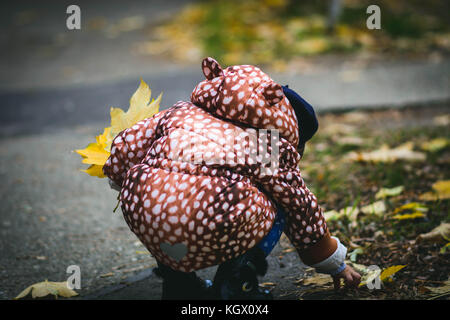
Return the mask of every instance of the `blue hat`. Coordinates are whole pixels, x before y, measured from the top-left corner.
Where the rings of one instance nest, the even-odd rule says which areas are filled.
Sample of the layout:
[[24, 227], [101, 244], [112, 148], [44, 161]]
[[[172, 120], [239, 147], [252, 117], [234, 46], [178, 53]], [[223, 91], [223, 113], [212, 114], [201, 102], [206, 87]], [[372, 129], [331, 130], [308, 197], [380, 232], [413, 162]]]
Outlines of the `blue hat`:
[[298, 121], [299, 133], [299, 147], [304, 146], [305, 142], [311, 139], [318, 129], [318, 121], [312, 106], [293, 90], [287, 86], [282, 86], [285, 95], [294, 109]]

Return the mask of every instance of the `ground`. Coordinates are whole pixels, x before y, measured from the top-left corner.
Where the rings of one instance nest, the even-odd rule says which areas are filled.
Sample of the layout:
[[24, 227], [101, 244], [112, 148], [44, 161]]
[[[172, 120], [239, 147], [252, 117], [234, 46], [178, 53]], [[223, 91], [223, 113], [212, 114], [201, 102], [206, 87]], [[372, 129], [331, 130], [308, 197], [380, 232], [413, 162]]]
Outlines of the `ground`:
[[[261, 284], [272, 291], [276, 299], [413, 299], [448, 298], [448, 290], [437, 294], [427, 287], [445, 287], [449, 272], [449, 252], [442, 250], [449, 239], [428, 243], [416, 241], [418, 236], [431, 230], [443, 222], [449, 222], [449, 200], [426, 202], [419, 200], [420, 195], [429, 190], [435, 181], [448, 179], [450, 173], [448, 169], [450, 132], [448, 128], [450, 107], [446, 104], [421, 108], [412, 108], [367, 112], [350, 112], [339, 114], [322, 114], [319, 119], [321, 129], [308, 145], [305, 156], [300, 165], [307, 183], [318, 196], [323, 208], [339, 210], [349, 206], [359, 214], [349, 213], [337, 219], [329, 219], [329, 226], [333, 234], [338, 235], [349, 249], [349, 253], [361, 250], [349, 263], [359, 270], [365, 271], [365, 266], [376, 265], [381, 269], [399, 265], [407, 265], [377, 290], [369, 290], [365, 285], [357, 290], [343, 290], [338, 293], [332, 289], [331, 277], [318, 275], [311, 269], [301, 264], [294, 249], [285, 236], [268, 258], [270, 267]], [[416, 162], [398, 160], [393, 163], [350, 162], [344, 159], [354, 150], [373, 150], [382, 141], [392, 147], [411, 141], [417, 150], [427, 142], [440, 137], [447, 141], [446, 147], [427, 153], [426, 159]], [[99, 292], [104, 299], [120, 299], [128, 296], [148, 298], [148, 290], [157, 279], [151, 275], [149, 278], [114, 292]], [[385, 209], [364, 214], [359, 209], [374, 202], [376, 193], [383, 187], [404, 186], [404, 192], [381, 201], [387, 205]], [[391, 217], [396, 207], [418, 201], [429, 209], [424, 217], [414, 219], [396, 220]], [[213, 277], [214, 267], [199, 274], [205, 277]]]
[[[80, 2], [84, 23], [80, 32], [68, 31], [64, 25], [66, 2], [41, 1], [36, 7], [33, 1], [2, 3], [0, 45], [8, 49], [0, 52], [0, 106], [2, 113], [0, 121], [0, 192], [2, 198], [0, 230], [0, 299], [12, 299], [27, 286], [43, 280], [60, 281], [67, 279], [66, 268], [73, 264], [81, 266], [82, 284], [78, 299], [160, 299], [161, 281], [150, 272], [155, 262], [129, 230], [119, 212], [112, 213], [116, 203], [116, 195], [103, 180], [91, 178], [78, 170], [84, 167], [73, 150], [85, 147], [108, 124], [109, 108], [114, 105], [126, 109], [130, 95], [137, 89], [140, 76], [150, 84], [154, 96], [164, 90], [162, 107], [166, 108], [179, 100], [188, 100], [190, 92], [201, 78], [200, 61], [184, 64], [172, 61], [166, 54], [147, 55], [138, 49], [153, 36], [154, 26], [170, 19], [187, 1], [138, 1], [124, 7], [123, 2]], [[270, 271], [261, 281], [272, 290], [276, 299], [321, 298], [428, 298], [437, 296], [426, 287], [441, 287], [448, 278], [448, 251], [443, 250], [446, 242], [416, 244], [415, 238], [448, 220], [448, 201], [421, 201], [418, 196], [431, 190], [434, 182], [449, 179], [448, 118], [450, 108], [449, 74], [450, 60], [444, 49], [431, 46], [419, 54], [385, 55], [352, 52], [344, 56], [331, 54], [295, 59], [286, 65], [268, 67], [267, 72], [276, 80], [298, 90], [320, 113], [320, 131], [308, 145], [300, 167], [307, 183], [316, 194], [330, 217], [330, 229], [341, 237], [358, 264], [366, 266], [376, 263], [380, 268], [407, 264], [381, 290], [369, 291], [366, 287], [336, 295], [327, 284], [329, 279], [317, 279], [323, 286], [306, 283], [317, 275], [302, 268], [296, 255], [285, 238], [269, 257]], [[379, 149], [384, 142], [392, 148], [411, 141], [414, 151], [424, 153], [426, 157], [419, 161], [398, 161], [392, 164], [344, 161], [349, 152]], [[345, 208], [360, 208], [379, 200], [374, 198], [380, 188], [404, 186], [404, 192], [385, 199], [385, 210], [377, 216], [359, 213]], [[411, 201], [420, 201], [429, 209], [422, 218], [402, 220], [391, 219], [396, 208]], [[214, 267], [200, 272], [203, 277], [213, 278]], [[439, 137], [430, 149], [422, 146]]]
[[[326, 211], [337, 210], [350, 206], [361, 208], [373, 202], [375, 194], [383, 187], [405, 186], [403, 193], [386, 201], [387, 207], [380, 216], [370, 217], [359, 216], [356, 220], [346, 217], [329, 222], [330, 230], [339, 236], [351, 252], [358, 247], [365, 250], [357, 256], [356, 262], [367, 266], [374, 264], [384, 268], [394, 265], [407, 265], [404, 270], [399, 271], [394, 281], [386, 284], [381, 290], [370, 291], [364, 287], [357, 291], [347, 291], [343, 294], [335, 294], [327, 282], [323, 287], [312, 284], [305, 286], [302, 279], [316, 275], [304, 269], [290, 244], [284, 238], [269, 257], [269, 273], [260, 281], [272, 290], [276, 299], [319, 298], [428, 298], [425, 286], [438, 286], [446, 281], [449, 273], [448, 253], [439, 253], [446, 242], [416, 245], [415, 240], [418, 235], [429, 231], [449, 218], [448, 201], [423, 203], [430, 209], [424, 218], [396, 222], [388, 217], [401, 204], [417, 201], [420, 194], [430, 190], [433, 182], [449, 179], [448, 163], [449, 151], [448, 145], [433, 153], [427, 152], [427, 159], [417, 162], [401, 161], [390, 164], [353, 163], [343, 160], [349, 152], [356, 150], [373, 150], [382, 141], [392, 147], [411, 141], [419, 152], [423, 143], [437, 137], [450, 139], [448, 127], [450, 108], [447, 104], [420, 108], [319, 115], [320, 130], [309, 144], [300, 166], [307, 183], [316, 194]], [[9, 194], [2, 209], [2, 238], [9, 240], [2, 243], [2, 265], [8, 267], [1, 270], [3, 298], [12, 298], [32, 282], [66, 279], [65, 268], [71, 264], [81, 265], [83, 282], [80, 298], [119, 299], [159, 299], [162, 281], [150, 272], [155, 262], [128, 229], [119, 212], [111, 212], [116, 204], [114, 192], [107, 187], [105, 181], [87, 176], [74, 170], [78, 165], [78, 158], [69, 153], [85, 138], [95, 133], [87, 129], [79, 128], [75, 131], [64, 131], [56, 135], [43, 135], [36, 138], [26, 137], [1, 141], [2, 172], [2, 194]], [[210, 268], [199, 273], [206, 278], [213, 278], [214, 268]], [[66, 190], [56, 196], [56, 189]], [[96, 198], [95, 203], [90, 200], [92, 193]]]

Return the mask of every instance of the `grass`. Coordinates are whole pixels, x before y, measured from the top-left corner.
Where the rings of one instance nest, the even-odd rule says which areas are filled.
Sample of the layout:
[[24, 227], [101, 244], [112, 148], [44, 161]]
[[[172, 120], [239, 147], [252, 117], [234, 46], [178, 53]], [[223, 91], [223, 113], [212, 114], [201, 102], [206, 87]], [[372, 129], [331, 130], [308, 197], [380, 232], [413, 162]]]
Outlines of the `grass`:
[[[231, 0], [216, 0], [214, 1], [199, 1], [184, 8], [174, 17], [152, 32], [154, 39], [147, 44], [148, 51], [167, 54], [178, 60], [196, 61], [204, 56], [213, 56], [225, 65], [245, 63], [252, 64], [270, 64], [280, 66], [287, 61], [300, 56], [311, 56], [328, 53], [341, 53], [361, 51], [382, 52], [417, 52], [440, 49], [448, 52], [449, 46], [448, 5], [444, 0], [420, 1], [391, 1], [385, 0], [371, 1], [367, 0], [357, 1], [349, 0], [344, 2], [339, 20], [332, 32], [328, 29], [327, 20], [329, 1], [252, 0], [245, 1]], [[366, 26], [366, 8], [372, 4], [377, 4], [381, 10], [381, 30], [368, 30]]]
[[[444, 222], [450, 222], [450, 203], [449, 199], [437, 201], [420, 201], [420, 195], [430, 190], [433, 182], [450, 179], [450, 144], [434, 152], [424, 151], [422, 147], [424, 143], [436, 138], [444, 138], [450, 141], [450, 130], [448, 124], [442, 123], [442, 114], [449, 121], [450, 109], [446, 106], [438, 109], [405, 109], [401, 111], [386, 110], [382, 111], [322, 115], [319, 119], [320, 127], [317, 135], [308, 143], [300, 167], [306, 183], [317, 196], [324, 210], [339, 210], [350, 207], [361, 208], [376, 201], [375, 195], [382, 188], [389, 188], [402, 185], [405, 189], [401, 194], [382, 200], [387, 208], [380, 214], [371, 214], [345, 215], [328, 221], [328, 227], [349, 247], [349, 253], [356, 249], [362, 252], [356, 256], [356, 262], [367, 266], [375, 264], [383, 268], [393, 265], [405, 264], [408, 266], [398, 274], [395, 281], [386, 283], [382, 290], [371, 291], [365, 288], [357, 292], [349, 291], [340, 295], [326, 291], [318, 290], [326, 295], [319, 298], [341, 299], [356, 298], [382, 298], [419, 299], [429, 297], [426, 286], [447, 281], [449, 273], [449, 254], [440, 252], [446, 242], [445, 238], [435, 243], [420, 243], [416, 241], [417, 236], [427, 232]], [[368, 162], [357, 162], [347, 160], [348, 153], [354, 151], [365, 152], [380, 148], [382, 143], [394, 147], [412, 141], [415, 151], [426, 152], [426, 159], [422, 161]], [[392, 219], [394, 209], [411, 202], [420, 202], [429, 209], [423, 218], [400, 220]], [[318, 298], [316, 287], [310, 295], [302, 293], [302, 298]], [[347, 140], [355, 143], [352, 145], [346, 144]], [[351, 140], [345, 137], [359, 138]]]

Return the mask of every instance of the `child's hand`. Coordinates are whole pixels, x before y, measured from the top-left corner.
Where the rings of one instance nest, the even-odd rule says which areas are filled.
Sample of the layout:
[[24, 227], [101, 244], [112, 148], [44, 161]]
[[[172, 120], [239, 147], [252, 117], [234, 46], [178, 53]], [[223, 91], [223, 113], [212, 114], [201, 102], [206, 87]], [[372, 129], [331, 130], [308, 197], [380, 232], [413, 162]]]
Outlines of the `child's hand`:
[[345, 283], [345, 287], [348, 287], [357, 288], [360, 282], [361, 278], [360, 274], [355, 271], [354, 269], [347, 265], [345, 269], [341, 272], [333, 277], [334, 287], [336, 290], [340, 288], [340, 278], [344, 279]]

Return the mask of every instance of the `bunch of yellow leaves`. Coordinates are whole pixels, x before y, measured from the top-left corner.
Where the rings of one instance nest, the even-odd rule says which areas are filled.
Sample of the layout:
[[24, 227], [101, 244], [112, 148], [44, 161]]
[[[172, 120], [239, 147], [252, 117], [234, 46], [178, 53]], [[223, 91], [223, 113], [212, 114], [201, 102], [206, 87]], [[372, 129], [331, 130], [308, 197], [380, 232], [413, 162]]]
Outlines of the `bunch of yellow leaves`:
[[130, 105], [128, 111], [126, 112], [119, 108], [111, 108], [110, 114], [111, 116], [111, 126], [104, 129], [103, 134], [96, 137], [96, 142], [90, 144], [84, 149], [74, 150], [83, 157], [82, 163], [90, 164], [89, 168], [80, 171], [85, 172], [92, 176], [103, 178], [105, 177], [102, 169], [110, 154], [111, 144], [115, 136], [124, 130], [131, 127], [139, 121], [150, 117], [158, 112], [162, 94], [160, 94], [156, 100], [154, 99], [150, 101], [151, 97], [151, 90], [147, 84], [141, 79], [140, 86], [132, 96], [130, 100]]

